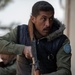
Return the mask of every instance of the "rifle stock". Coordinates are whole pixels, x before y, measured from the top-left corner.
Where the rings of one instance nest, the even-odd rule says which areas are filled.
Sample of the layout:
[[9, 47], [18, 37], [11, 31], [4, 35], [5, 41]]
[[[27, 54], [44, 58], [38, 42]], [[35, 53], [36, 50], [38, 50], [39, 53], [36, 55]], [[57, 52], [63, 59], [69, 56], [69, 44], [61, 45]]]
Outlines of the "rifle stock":
[[37, 57], [36, 45], [36, 41], [34, 37], [33, 29], [33, 25], [30, 19], [29, 22], [28, 27], [30, 39], [31, 40], [31, 44], [32, 50], [31, 48], [32, 54], [32, 70], [33, 68], [32, 72], [33, 70], [32, 75], [40, 75], [39, 64]]

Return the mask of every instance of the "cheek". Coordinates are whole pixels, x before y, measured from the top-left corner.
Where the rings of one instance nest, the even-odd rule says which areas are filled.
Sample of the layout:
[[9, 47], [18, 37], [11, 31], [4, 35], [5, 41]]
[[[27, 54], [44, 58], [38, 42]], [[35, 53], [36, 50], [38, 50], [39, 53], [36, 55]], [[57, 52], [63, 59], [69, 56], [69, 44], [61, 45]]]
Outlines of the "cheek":
[[36, 29], [40, 32], [42, 32], [42, 31], [44, 28], [44, 22], [43, 22], [40, 20], [36, 20], [34, 24], [35, 24]]
[[50, 22], [49, 27], [51, 30], [53, 23], [53, 22]]
[[9, 62], [6, 60], [5, 59], [4, 64], [7, 64]]
[[39, 21], [36, 25], [36, 30], [37, 28], [40, 32], [43, 28], [45, 26], [40, 22]]

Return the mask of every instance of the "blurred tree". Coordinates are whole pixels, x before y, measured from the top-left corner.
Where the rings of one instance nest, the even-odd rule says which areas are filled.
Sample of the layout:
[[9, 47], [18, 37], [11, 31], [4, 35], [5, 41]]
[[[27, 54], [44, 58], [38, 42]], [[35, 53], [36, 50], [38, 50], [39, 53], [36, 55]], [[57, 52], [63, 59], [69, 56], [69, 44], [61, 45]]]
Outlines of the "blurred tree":
[[[18, 25], [19, 23], [12, 22], [8, 27], [8, 25], [6, 26], [7, 25], [2, 25], [0, 20], [0, 29], [5, 30], [6, 29], [11, 30], [13, 27]], [[0, 0], [0, 10], [4, 9], [8, 4], [9, 3], [14, 0]]]
[[7, 5], [9, 5], [7, 4], [13, 0], [0, 0], [0, 11], [2, 9]]
[[15, 27], [21, 23], [17, 22], [19, 23], [13, 22], [12, 23], [6, 26], [7, 25], [1, 25], [1, 22], [0, 25], [0, 29], [4, 30], [9, 29], [7, 30], [11, 30]]

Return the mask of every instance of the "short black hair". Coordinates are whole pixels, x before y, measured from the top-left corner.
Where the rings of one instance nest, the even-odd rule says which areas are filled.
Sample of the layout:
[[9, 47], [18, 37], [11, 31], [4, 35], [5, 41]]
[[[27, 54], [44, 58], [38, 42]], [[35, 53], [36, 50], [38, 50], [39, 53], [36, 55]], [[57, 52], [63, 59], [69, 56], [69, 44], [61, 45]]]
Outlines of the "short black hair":
[[52, 11], [54, 14], [54, 8], [51, 4], [46, 1], [39, 1], [35, 3], [32, 8], [32, 16], [36, 16], [34, 17], [38, 16], [40, 11]]

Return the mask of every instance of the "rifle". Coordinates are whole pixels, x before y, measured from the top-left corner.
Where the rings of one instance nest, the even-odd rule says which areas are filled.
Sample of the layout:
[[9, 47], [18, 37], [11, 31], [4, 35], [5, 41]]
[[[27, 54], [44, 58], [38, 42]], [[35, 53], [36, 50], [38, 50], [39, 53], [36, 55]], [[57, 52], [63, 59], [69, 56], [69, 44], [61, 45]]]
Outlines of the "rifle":
[[28, 28], [30, 37], [31, 43], [31, 45], [32, 49], [31, 47], [32, 57], [32, 74], [30, 75], [40, 75], [39, 64], [37, 57], [36, 44], [36, 39], [35, 41], [33, 30], [34, 32], [33, 27], [33, 25], [30, 19], [29, 22]]

